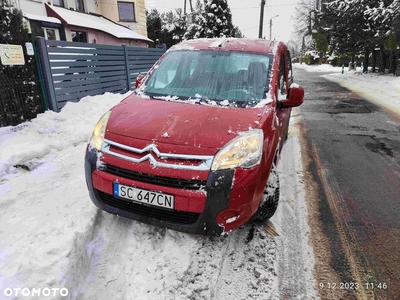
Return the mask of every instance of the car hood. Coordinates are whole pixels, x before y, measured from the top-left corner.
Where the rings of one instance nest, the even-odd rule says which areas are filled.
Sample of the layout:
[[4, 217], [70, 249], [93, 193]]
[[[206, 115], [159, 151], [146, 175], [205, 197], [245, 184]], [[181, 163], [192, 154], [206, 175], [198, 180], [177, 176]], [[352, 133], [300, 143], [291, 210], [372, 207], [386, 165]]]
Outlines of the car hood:
[[265, 108], [237, 108], [213, 106], [198, 104], [190, 104], [179, 102], [173, 102], [161, 100], [144, 99], [132, 94], [119, 104], [113, 108], [107, 127], [107, 131], [116, 134], [133, 138], [157, 142], [200, 147], [215, 148], [219, 149], [241, 132], [245, 132], [252, 128], [257, 128], [260, 119]]

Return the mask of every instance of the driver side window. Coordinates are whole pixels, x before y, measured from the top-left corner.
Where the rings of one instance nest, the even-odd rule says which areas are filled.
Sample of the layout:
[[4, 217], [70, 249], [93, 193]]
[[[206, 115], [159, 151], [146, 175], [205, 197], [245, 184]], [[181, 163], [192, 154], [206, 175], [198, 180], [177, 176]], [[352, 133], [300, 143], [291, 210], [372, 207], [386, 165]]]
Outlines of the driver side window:
[[287, 89], [288, 91], [287, 84], [287, 75], [285, 65], [285, 57], [283, 54], [280, 59], [279, 73], [278, 88], [278, 100], [282, 100], [286, 99], [287, 95]]
[[291, 56], [289, 50], [287, 50], [286, 54], [286, 58], [288, 69], [288, 77], [289, 87], [292, 84], [294, 79], [293, 78], [292, 63]]

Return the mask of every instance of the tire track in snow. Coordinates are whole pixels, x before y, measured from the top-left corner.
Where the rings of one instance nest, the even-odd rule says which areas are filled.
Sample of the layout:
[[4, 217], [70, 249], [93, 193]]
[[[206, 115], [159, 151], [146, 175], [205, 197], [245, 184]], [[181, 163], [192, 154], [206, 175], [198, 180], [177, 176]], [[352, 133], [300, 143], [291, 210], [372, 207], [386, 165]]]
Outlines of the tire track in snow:
[[80, 284], [84, 281], [90, 271], [90, 257], [87, 251], [86, 246], [88, 242], [92, 240], [95, 234], [95, 229], [100, 217], [101, 213], [98, 209], [93, 218], [93, 222], [84, 229], [84, 232], [75, 234], [75, 238], [72, 249], [67, 256], [70, 262], [69, 267], [67, 273], [66, 283], [69, 291], [69, 295], [70, 299], [76, 299], [78, 292], [78, 288]]
[[277, 299], [275, 292], [277, 284], [276, 263], [276, 256], [277, 246], [275, 240], [264, 233], [262, 228], [257, 226], [254, 233], [254, 238], [247, 243], [246, 241], [249, 231], [250, 225], [238, 230], [230, 237], [224, 257], [218, 278], [213, 290], [211, 299], [222, 300], [229, 298], [241, 300], [252, 299]]
[[[122, 276], [125, 270], [125, 266], [120, 267], [119, 262], [124, 259], [127, 250], [126, 245], [128, 238], [129, 220], [112, 216], [106, 216], [112, 218], [106, 218], [102, 216], [94, 229], [94, 233], [93, 237], [86, 245], [87, 252], [90, 253], [90, 269], [84, 281], [80, 287], [76, 299], [98, 299], [100, 294], [103, 299], [119, 299], [115, 297], [116, 291], [120, 294], [124, 294], [125, 290], [125, 283]], [[106, 244], [104, 234], [101, 230], [106, 224], [109, 231], [114, 233]], [[101, 216], [105, 213], [100, 212]], [[110, 296], [110, 290], [112, 294]]]
[[308, 231], [307, 218], [307, 209], [305, 201], [305, 194], [302, 176], [302, 171], [300, 147], [296, 131], [292, 129], [283, 151], [282, 155], [285, 156], [285, 160], [281, 162], [278, 169], [281, 182], [281, 194], [280, 203], [276, 214], [272, 219], [281, 237], [277, 239], [278, 243], [278, 263], [279, 285], [280, 297], [284, 299], [303, 299], [308, 300], [317, 298], [316, 292], [309, 292], [315, 289], [316, 284], [312, 277], [312, 272], [314, 263], [313, 250], [308, 244], [308, 239], [306, 236]]
[[[107, 213], [99, 210], [97, 214], [96, 222], [93, 223], [93, 233], [90, 238], [78, 242], [75, 247], [80, 255], [74, 259], [75, 263], [70, 269], [69, 275], [73, 283], [70, 289], [72, 299], [87, 300], [110, 299], [114, 300], [131, 299], [149, 300], [162, 299], [177, 299], [176, 297], [166, 298], [176, 293], [170, 288], [178, 283], [182, 275], [188, 267], [192, 250], [192, 246], [196, 245], [196, 241], [188, 235], [144, 224]], [[180, 252], [175, 251], [182, 248]]]
[[191, 264], [181, 279], [181, 283], [174, 287], [178, 291], [182, 298], [165, 298], [168, 299], [184, 299], [197, 300], [204, 299], [211, 300], [236, 299], [240, 300], [245, 299], [279, 299], [276, 293], [277, 277], [275, 269], [276, 253], [276, 243], [272, 237], [268, 236], [260, 226], [254, 229], [254, 238], [247, 243], [249, 233], [252, 229], [252, 225], [246, 225], [225, 237], [209, 239], [210, 238], [198, 238], [198, 247], [191, 257]]

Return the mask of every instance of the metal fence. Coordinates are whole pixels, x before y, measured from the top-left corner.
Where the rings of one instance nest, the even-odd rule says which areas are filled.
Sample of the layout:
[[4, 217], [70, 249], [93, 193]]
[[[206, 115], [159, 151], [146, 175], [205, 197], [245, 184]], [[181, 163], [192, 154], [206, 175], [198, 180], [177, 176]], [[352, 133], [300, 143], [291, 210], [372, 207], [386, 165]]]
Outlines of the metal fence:
[[25, 65], [16, 65], [10, 66], [0, 64], [0, 127], [11, 125], [16, 125], [36, 117], [38, 113], [44, 112], [44, 105], [41, 98], [40, 82], [35, 59], [35, 56], [25, 56]]
[[104, 45], [46, 40], [42, 38], [37, 38], [37, 43], [39, 51], [43, 80], [46, 90], [46, 96], [49, 108], [57, 112], [69, 101], [78, 102], [83, 96], [103, 94], [105, 92], [126, 92], [135, 88], [135, 82], [138, 74], [147, 72], [166, 50], [162, 49]]

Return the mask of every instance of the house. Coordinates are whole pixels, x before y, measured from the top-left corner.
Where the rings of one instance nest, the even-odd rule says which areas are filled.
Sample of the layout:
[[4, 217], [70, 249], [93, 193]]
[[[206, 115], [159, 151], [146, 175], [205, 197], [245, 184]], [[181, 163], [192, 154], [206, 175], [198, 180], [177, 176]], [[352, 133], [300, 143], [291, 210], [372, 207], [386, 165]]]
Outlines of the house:
[[27, 22], [28, 27], [33, 36], [41, 36], [50, 40], [61, 40], [77, 42], [117, 45], [125, 45], [139, 47], [148, 47], [153, 41], [147, 38], [146, 16], [145, 9], [145, 0], [55, 0], [9, 0], [13, 5], [21, 10]]

